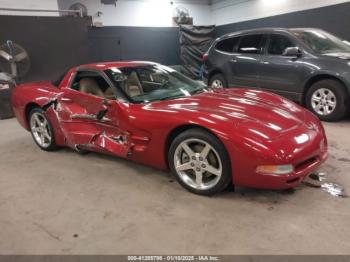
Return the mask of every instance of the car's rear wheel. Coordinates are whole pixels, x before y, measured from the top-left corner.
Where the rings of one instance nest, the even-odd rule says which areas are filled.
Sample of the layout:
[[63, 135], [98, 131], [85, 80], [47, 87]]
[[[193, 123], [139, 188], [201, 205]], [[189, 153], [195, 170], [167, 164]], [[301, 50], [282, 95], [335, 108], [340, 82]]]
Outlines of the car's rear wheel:
[[225, 79], [223, 75], [219, 73], [220, 74], [216, 74], [211, 77], [209, 81], [209, 87], [214, 88], [212, 89], [219, 88], [226, 88], [228, 87]]
[[30, 129], [32, 136], [36, 144], [43, 150], [47, 151], [51, 151], [56, 149], [56, 145], [54, 136], [54, 132], [51, 124], [49, 120], [46, 116], [44, 111], [40, 108], [35, 108], [33, 109], [32, 109], [29, 115], [29, 119]]
[[169, 165], [172, 172], [180, 184], [189, 191], [201, 195], [213, 195], [225, 189], [231, 181], [231, 168], [228, 154], [224, 146], [218, 138], [206, 131], [201, 129], [190, 129], [177, 136], [171, 144], [168, 156]]
[[347, 111], [347, 107], [348, 97], [347, 93], [343, 84], [338, 81], [331, 79], [323, 80], [317, 82], [311, 86], [306, 95], [306, 104], [307, 108], [324, 121], [337, 121], [341, 119], [346, 115]]

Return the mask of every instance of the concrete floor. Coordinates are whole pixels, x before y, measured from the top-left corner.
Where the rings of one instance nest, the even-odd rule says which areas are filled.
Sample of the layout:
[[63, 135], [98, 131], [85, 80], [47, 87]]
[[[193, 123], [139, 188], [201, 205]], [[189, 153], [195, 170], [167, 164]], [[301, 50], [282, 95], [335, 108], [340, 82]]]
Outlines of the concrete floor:
[[[41, 151], [34, 143], [29, 133], [22, 129], [14, 119], [0, 121], [0, 254], [184, 254], [350, 254], [350, 209], [349, 198], [336, 198], [321, 190], [302, 185], [293, 192], [283, 192], [240, 188], [235, 192], [226, 192], [211, 198], [194, 195], [184, 190], [166, 173], [108, 156], [94, 154], [80, 155], [68, 149], [64, 149], [51, 153]], [[328, 174], [328, 180], [339, 183], [350, 191], [350, 120], [339, 123], [325, 124], [330, 144], [330, 157], [321, 169]]]

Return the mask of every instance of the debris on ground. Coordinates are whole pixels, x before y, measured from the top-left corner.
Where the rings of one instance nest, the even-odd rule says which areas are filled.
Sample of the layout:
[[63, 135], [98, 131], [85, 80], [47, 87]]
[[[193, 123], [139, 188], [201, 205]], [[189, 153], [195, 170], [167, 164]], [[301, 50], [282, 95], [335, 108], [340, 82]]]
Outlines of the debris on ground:
[[325, 183], [321, 185], [321, 188], [325, 191], [334, 196], [343, 197], [347, 197], [347, 195], [344, 188], [341, 186], [337, 184], [333, 183]]
[[308, 186], [313, 187], [319, 188], [326, 179], [325, 173], [312, 173], [306, 177], [305, 178], [303, 182], [304, 184]]
[[320, 173], [312, 173], [304, 179], [303, 183], [308, 186], [316, 188], [320, 188], [324, 191], [328, 193], [333, 196], [343, 197], [347, 197], [347, 195], [344, 188], [340, 185], [335, 183], [330, 182], [326, 182], [327, 178], [326, 179], [326, 174], [322, 172], [318, 172]]

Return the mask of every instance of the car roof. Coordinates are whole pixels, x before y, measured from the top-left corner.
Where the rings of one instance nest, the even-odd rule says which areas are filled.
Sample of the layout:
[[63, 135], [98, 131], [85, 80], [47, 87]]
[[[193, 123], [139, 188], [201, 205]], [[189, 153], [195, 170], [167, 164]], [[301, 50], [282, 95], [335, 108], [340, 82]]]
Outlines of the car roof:
[[265, 28], [259, 28], [243, 30], [238, 31], [226, 34], [222, 36], [217, 39], [218, 40], [224, 39], [224, 38], [233, 36], [238, 35], [256, 33], [262, 33], [281, 32], [290, 32], [295, 30], [300, 31], [321, 30], [317, 28], [281, 28], [267, 27]]
[[112, 68], [116, 68], [135, 67], [149, 65], [155, 65], [158, 63], [147, 61], [114, 61], [112, 62], [103, 62], [86, 64], [75, 67], [76, 70], [83, 69], [81, 68], [87, 69], [102, 70], [106, 70]]

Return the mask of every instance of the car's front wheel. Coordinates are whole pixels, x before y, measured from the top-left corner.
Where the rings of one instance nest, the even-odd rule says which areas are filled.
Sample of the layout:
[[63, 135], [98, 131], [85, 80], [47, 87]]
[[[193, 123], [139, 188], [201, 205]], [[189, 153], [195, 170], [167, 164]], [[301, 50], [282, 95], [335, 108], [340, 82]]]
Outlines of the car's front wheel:
[[223, 75], [219, 73], [220, 74], [216, 74], [211, 77], [209, 81], [209, 87], [214, 88], [212, 89], [219, 88], [226, 88], [228, 87], [225, 79]]
[[34, 108], [30, 113], [29, 118], [30, 130], [33, 138], [35, 142], [42, 150], [49, 151], [56, 149], [56, 146], [54, 136], [54, 132], [51, 124], [49, 120], [46, 116], [44, 111], [40, 108]]
[[207, 131], [200, 129], [190, 129], [177, 136], [171, 144], [168, 156], [169, 165], [172, 172], [180, 184], [189, 191], [201, 195], [213, 195], [225, 189], [231, 182], [231, 178], [232, 176], [229, 156], [224, 146], [219, 139]]
[[341, 119], [345, 116], [347, 112], [347, 108], [348, 96], [344, 87], [343, 84], [335, 80], [330, 79], [326, 79], [317, 82], [311, 86], [306, 95], [306, 104], [307, 108], [324, 121], [337, 121]]

